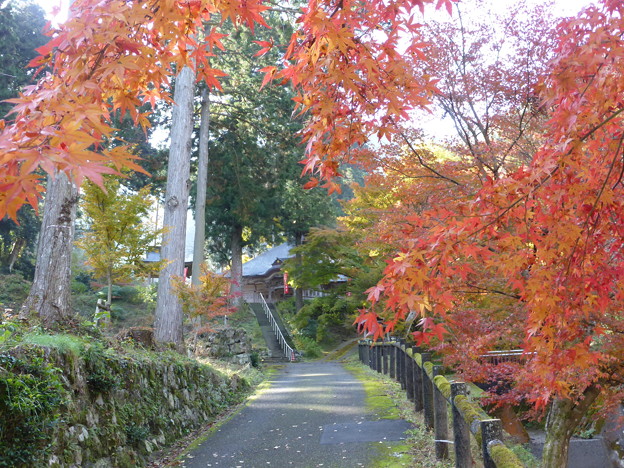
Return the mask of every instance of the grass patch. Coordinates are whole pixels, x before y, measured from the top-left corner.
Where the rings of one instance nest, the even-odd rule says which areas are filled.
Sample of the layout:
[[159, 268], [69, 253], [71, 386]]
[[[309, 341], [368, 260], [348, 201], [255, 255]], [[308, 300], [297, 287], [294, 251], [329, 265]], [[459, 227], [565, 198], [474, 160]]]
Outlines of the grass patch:
[[368, 368], [355, 362], [350, 362], [345, 364], [345, 368], [355, 376], [363, 384], [366, 395], [366, 406], [374, 415], [378, 419], [400, 419], [401, 417], [399, 410], [393, 399], [388, 395], [387, 386], [395, 382], [385, 382], [374, 377]]
[[379, 444], [378, 450], [379, 454], [372, 462], [371, 468], [392, 468], [421, 466], [420, 464], [416, 465], [415, 460], [410, 451], [410, 445], [402, 441], [398, 441], [394, 442], [386, 442], [382, 444]]
[[45, 347], [60, 349], [60, 351], [71, 352], [75, 355], [79, 355], [85, 346], [85, 341], [78, 336], [65, 334], [47, 334], [33, 332], [23, 335], [22, 342]]
[[263, 371], [256, 367], [245, 365], [236, 364], [215, 359], [205, 358], [195, 358], [198, 362], [207, 364], [228, 377], [232, 377], [233, 375], [237, 375], [247, 381], [248, 384], [252, 387], [256, 387], [266, 379], [266, 370]]

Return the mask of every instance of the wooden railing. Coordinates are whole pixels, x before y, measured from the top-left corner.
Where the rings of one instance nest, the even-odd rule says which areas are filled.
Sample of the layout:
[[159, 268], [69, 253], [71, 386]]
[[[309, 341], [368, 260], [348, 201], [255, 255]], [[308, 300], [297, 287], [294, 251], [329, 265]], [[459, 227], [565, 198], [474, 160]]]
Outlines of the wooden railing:
[[281, 330], [277, 321], [274, 316], [265, 299], [263, 295], [260, 293], [261, 304], [272, 329], [284, 354], [290, 361], [295, 361], [297, 357], [297, 353], [287, 342]]
[[478, 357], [481, 362], [486, 362], [492, 364], [499, 364], [505, 362], [509, 362], [524, 363], [528, 359], [536, 354], [532, 352], [526, 352], [521, 349], [515, 349], [513, 350], [491, 351]]
[[[399, 340], [390, 339], [382, 341], [361, 340], [358, 347], [360, 361], [377, 371], [397, 380], [405, 391], [409, 400], [413, 401], [415, 410], [424, 414], [424, 420], [426, 427], [435, 431], [435, 450], [437, 459], [445, 459], [449, 457], [449, 445], [453, 445], [456, 468], [468, 468], [474, 466], [470, 449], [470, 433], [474, 436], [481, 449], [484, 468], [522, 468], [523, 465], [513, 452], [502, 442], [502, 424], [500, 420], [491, 418], [476, 404], [469, 399], [467, 384], [462, 382], [451, 382], [441, 374], [441, 367], [432, 363], [430, 354], [406, 345]], [[448, 405], [451, 407], [453, 438], [449, 440]]]

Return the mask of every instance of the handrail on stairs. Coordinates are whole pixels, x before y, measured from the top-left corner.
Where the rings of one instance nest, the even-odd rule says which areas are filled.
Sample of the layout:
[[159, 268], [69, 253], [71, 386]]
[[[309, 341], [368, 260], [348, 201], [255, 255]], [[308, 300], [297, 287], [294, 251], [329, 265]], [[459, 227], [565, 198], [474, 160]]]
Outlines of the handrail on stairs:
[[295, 350], [287, 343], [285, 338], [276, 320], [263, 295], [260, 293], [261, 302], [263, 309], [281, 347], [283, 351], [285, 356], [288, 357], [291, 362], [296, 360]]

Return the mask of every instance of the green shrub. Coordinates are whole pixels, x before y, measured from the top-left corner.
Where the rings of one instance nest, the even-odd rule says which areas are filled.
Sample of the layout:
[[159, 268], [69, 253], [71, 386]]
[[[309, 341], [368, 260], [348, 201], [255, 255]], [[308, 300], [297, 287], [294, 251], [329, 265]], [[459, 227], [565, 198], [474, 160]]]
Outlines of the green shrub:
[[334, 295], [317, 298], [306, 303], [296, 315], [290, 319], [290, 323], [295, 332], [312, 339], [319, 343], [330, 341], [352, 331], [353, 313], [356, 307], [356, 305], [347, 299], [338, 297]]
[[61, 370], [44, 361], [42, 348], [19, 348], [18, 356], [8, 353], [0, 354], [0, 413], [2, 417], [2, 424], [0, 428], [0, 466], [42, 466], [49, 451], [53, 426], [60, 415], [60, 408], [65, 400], [65, 393], [60, 380]]
[[314, 340], [316, 340], [318, 323], [314, 315], [315, 311], [313, 307], [304, 306], [290, 321], [294, 333]]
[[87, 289], [85, 290], [91, 290], [91, 284], [93, 280], [93, 276], [90, 272], [82, 271], [75, 275], [74, 280], [76, 282], [81, 283], [85, 285]]
[[98, 297], [92, 292], [88, 292], [84, 294], [72, 295], [72, 307], [76, 313], [77, 313], [82, 317], [89, 320], [93, 318]]
[[303, 353], [304, 357], [309, 358], [317, 358], [322, 356], [322, 350], [318, 343], [313, 339], [307, 336], [295, 335], [293, 338], [296, 346], [299, 351]]
[[133, 304], [139, 304], [143, 302], [139, 289], [133, 286], [121, 286], [117, 293], [120, 299], [121, 300]]
[[292, 297], [285, 300], [281, 301], [276, 304], [276, 308], [278, 312], [282, 317], [285, 317], [296, 314], [295, 298]]
[[145, 305], [150, 313], [154, 311], [156, 303], [157, 295], [157, 284], [149, 284], [142, 286], [136, 286], [137, 293], [141, 303]]
[[72, 294], [83, 294], [89, 291], [89, 287], [82, 282], [80, 282], [76, 280], [72, 280], [71, 286], [71, 290]]
[[0, 306], [14, 309], [18, 309], [27, 297], [30, 290], [31, 284], [29, 281], [25, 280], [21, 274], [9, 274], [7, 275], [0, 275]]
[[82, 356], [84, 360], [87, 371], [87, 383], [90, 391], [94, 393], [107, 393], [120, 385], [120, 381], [119, 376], [113, 373], [109, 364], [111, 358], [101, 343], [94, 343], [82, 352]]
[[[133, 304], [139, 304], [143, 302], [143, 296], [141, 292], [137, 287], [131, 286], [125, 286], [113, 285], [111, 289], [112, 293], [113, 302], [118, 301], [127, 302]], [[107, 299], [108, 295], [108, 287], [106, 286], [97, 291], [97, 297], [103, 299]]]
[[112, 304], [111, 309], [111, 319], [115, 321], [122, 321], [127, 319], [130, 314], [125, 308], [117, 304]]
[[6, 319], [0, 323], [0, 347], [5, 346], [9, 346], [17, 341], [19, 341], [24, 330], [24, 324], [20, 322], [17, 318], [12, 319]]
[[150, 431], [149, 427], [132, 424], [125, 427], [125, 432], [127, 441], [130, 445], [137, 446], [143, 441], [147, 439], [150, 435]]

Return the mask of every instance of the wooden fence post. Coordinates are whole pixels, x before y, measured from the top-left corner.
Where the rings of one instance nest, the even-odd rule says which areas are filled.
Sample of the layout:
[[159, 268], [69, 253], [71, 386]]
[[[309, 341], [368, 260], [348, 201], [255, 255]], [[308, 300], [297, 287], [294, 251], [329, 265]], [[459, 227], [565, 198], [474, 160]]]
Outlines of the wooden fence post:
[[399, 347], [399, 365], [400, 371], [398, 375], [398, 380], [401, 386], [401, 390], [405, 390], [405, 365], [406, 361], [405, 346], [405, 340], [401, 339]]
[[400, 340], [397, 340], [395, 347], [396, 357], [395, 362], [396, 366], [395, 373], [395, 379], [399, 384], [401, 383], [402, 375], [402, 349], [402, 344]]
[[390, 371], [390, 377], [395, 380], [396, 374], [396, 342], [391, 342], [389, 349]]
[[388, 365], [388, 361], [389, 347], [388, 342], [384, 341], [382, 350], [383, 370], [384, 375], [388, 375], [388, 370], [389, 372]]
[[428, 429], [432, 429], [434, 425], [433, 391], [433, 383], [426, 372], [425, 363], [431, 361], [431, 353], [422, 353], [422, 370], [421, 374], [422, 378], [423, 407], [424, 411], [424, 418], [425, 424]]
[[409, 357], [407, 354], [407, 350], [408, 346], [406, 344], [406, 340], [402, 340], [403, 362], [402, 360], [403, 368], [403, 376], [401, 384], [402, 384], [402, 389], [407, 390], [408, 369], [409, 361]]
[[[447, 400], [434, 383], [433, 388], [434, 418], [435, 450], [437, 460], [448, 459], [448, 446], [449, 440], [447, 414]], [[442, 366], [433, 366], [433, 377], [441, 374]]]
[[492, 442], [502, 442], [502, 424], [500, 419], [490, 419], [488, 420], [483, 420], [480, 422], [482, 441], [482, 449], [484, 464], [484, 468], [496, 468], [496, 464], [489, 454], [488, 445]]
[[[414, 408], [417, 413], [423, 410], [423, 392], [422, 373], [423, 369], [414, 359], [414, 371], [413, 375], [414, 381]], [[421, 358], [422, 360], [422, 355], [419, 348], [414, 348], [414, 352], [418, 351], [419, 354], [421, 354]]]
[[371, 369], [374, 370], [376, 369], [376, 357], [377, 347], [375, 342], [374, 340], [371, 344]]
[[376, 370], [376, 365], [377, 357], [376, 359], [377, 350], [377, 346], [375, 341], [374, 340], [371, 344], [371, 364], [370, 366], [372, 370]]
[[[411, 347], [406, 347], [405, 352], [406, 365], [405, 368], [406, 394], [408, 401], [414, 401], [414, 373], [416, 364], [413, 355], [413, 351]], [[409, 350], [412, 353], [408, 353]]]
[[382, 373], [382, 353], [383, 349], [382, 347], [383, 343], [380, 339], [376, 344], [376, 369], [378, 373]]
[[470, 428], [457, 408], [455, 402], [455, 397], [462, 395], [467, 396], [468, 392], [466, 384], [461, 382], [451, 383], [451, 395], [454, 437], [455, 463], [456, 468], [472, 468], [472, 459], [470, 451]]
[[403, 352], [402, 348], [403, 344], [403, 339], [397, 340], [396, 355], [396, 380], [400, 385], [402, 378], [403, 366], [403, 362], [402, 360], [403, 356]]
[[396, 364], [397, 364], [396, 375], [396, 380], [401, 386], [401, 390], [403, 390], [403, 375], [405, 370], [403, 366], [403, 340], [398, 340], [396, 350], [397, 355]]

